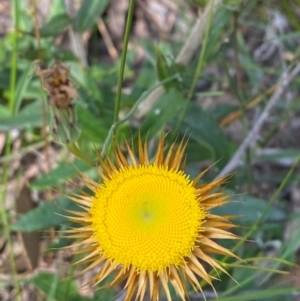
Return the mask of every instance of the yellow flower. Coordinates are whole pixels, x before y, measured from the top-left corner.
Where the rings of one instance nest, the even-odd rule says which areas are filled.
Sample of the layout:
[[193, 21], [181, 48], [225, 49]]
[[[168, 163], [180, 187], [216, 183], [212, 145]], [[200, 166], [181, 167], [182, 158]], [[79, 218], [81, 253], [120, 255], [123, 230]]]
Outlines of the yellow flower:
[[110, 158], [103, 160], [98, 156], [102, 168], [99, 172], [104, 182], [100, 184], [82, 175], [83, 182], [93, 191], [93, 196], [85, 194], [70, 197], [85, 210], [82, 212], [70, 211], [74, 216], [68, 219], [81, 224], [80, 228], [69, 230], [70, 237], [82, 240], [77, 244], [82, 247], [80, 251], [88, 254], [81, 261], [89, 264], [86, 270], [91, 269], [101, 264], [101, 271], [91, 280], [98, 284], [110, 274], [115, 273], [115, 278], [108, 286], [116, 285], [125, 280], [126, 297], [125, 301], [131, 300], [134, 295], [142, 301], [148, 287], [152, 300], [159, 300], [159, 287], [162, 286], [169, 301], [171, 301], [170, 291], [168, 286], [170, 282], [183, 301], [187, 293], [186, 282], [190, 283], [195, 290], [203, 292], [199, 282], [199, 277], [205, 280], [213, 289], [212, 278], [204, 266], [204, 262], [214, 269], [227, 273], [223, 267], [213, 258], [211, 254], [220, 254], [230, 256], [235, 256], [232, 252], [216, 243], [213, 239], [237, 239], [235, 235], [227, 231], [233, 226], [229, 221], [230, 216], [220, 216], [209, 213], [212, 208], [225, 204], [229, 198], [216, 188], [224, 182], [224, 177], [207, 184], [198, 185], [197, 183], [205, 171], [192, 180], [183, 170], [183, 158], [186, 145], [182, 141], [176, 149], [174, 143], [164, 156], [164, 139], [161, 138], [153, 162], [150, 162], [146, 144], [143, 146], [139, 138], [139, 155], [137, 159], [132, 148], [127, 144], [128, 160], [118, 147], [114, 154], [114, 164]]

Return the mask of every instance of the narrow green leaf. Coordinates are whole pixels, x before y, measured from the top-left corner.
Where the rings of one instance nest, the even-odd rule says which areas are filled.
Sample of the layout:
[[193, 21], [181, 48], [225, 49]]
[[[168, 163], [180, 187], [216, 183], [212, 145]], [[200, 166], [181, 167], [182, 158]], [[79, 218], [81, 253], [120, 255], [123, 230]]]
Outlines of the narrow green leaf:
[[[200, 144], [193, 140], [189, 140], [189, 142], [187, 145], [186, 151], [187, 157], [186, 156], [187, 163], [198, 162], [200, 162], [204, 160], [210, 159], [212, 155], [211, 150], [211, 148], [206, 146], [207, 145], [198, 145]], [[195, 173], [198, 174], [199, 172], [199, 170], [197, 166], [196, 168], [197, 172]]]
[[78, 206], [72, 201], [64, 197], [62, 197], [56, 200], [47, 202], [24, 214], [13, 224], [11, 225], [11, 229], [15, 231], [27, 232], [38, 231], [48, 229], [52, 227], [57, 227], [63, 224], [69, 223], [65, 217], [60, 215], [65, 215], [67, 214], [66, 210], [73, 210], [78, 209]]
[[300, 287], [291, 287], [287, 288], [273, 288], [269, 289], [252, 291], [248, 291], [239, 295], [232, 296], [228, 297], [220, 297], [216, 299], [213, 300], [218, 301], [246, 301], [259, 300], [263, 300], [267, 298], [279, 296], [290, 295], [300, 292]]
[[168, 91], [154, 107], [145, 119], [140, 130], [142, 137], [148, 135], [148, 139], [152, 137], [157, 133], [169, 122], [177, 115], [178, 115], [179, 111], [183, 106], [185, 99], [181, 92], [173, 88]]
[[258, 152], [255, 154], [255, 158], [259, 161], [278, 161], [283, 163], [286, 162], [289, 164], [294, 161], [296, 160], [299, 155], [299, 150], [295, 149], [270, 149], [262, 152]]
[[110, 0], [95, 0], [93, 1], [89, 0], [85, 0], [77, 14], [75, 22], [78, 27], [79, 31], [84, 31], [90, 28], [105, 9], [109, 1]]
[[64, 14], [60, 14], [56, 15], [52, 18], [41, 28], [40, 33], [42, 37], [53, 37], [62, 32], [63, 29], [67, 26], [71, 24], [71, 20], [69, 16], [67, 14], [63, 13]]
[[191, 140], [193, 140], [200, 145], [210, 149], [212, 154], [211, 159], [214, 161], [218, 161], [216, 165], [221, 168], [228, 162], [229, 158], [228, 143], [227, 139], [217, 123], [206, 111], [202, 110], [199, 106], [194, 104], [190, 104], [184, 119], [179, 130], [183, 134], [188, 134]]
[[104, 122], [105, 122], [104, 118], [98, 118], [94, 115], [90, 113], [87, 109], [82, 108], [78, 108], [78, 117], [80, 121], [81, 133], [82, 138], [83, 138], [88, 141], [90, 141], [94, 143], [103, 143], [106, 137], [108, 131], [108, 127], [107, 126]]
[[27, 128], [37, 127], [41, 126], [43, 122], [42, 119], [42, 105], [41, 100], [38, 100], [33, 103], [27, 106], [17, 114], [13, 116], [1, 118], [0, 121], [0, 130], [5, 131], [7, 131], [14, 128], [22, 129]]
[[[164, 80], [170, 76], [169, 68], [166, 60], [163, 53], [161, 51], [159, 47], [157, 45], [156, 50], [156, 64], [158, 76], [159, 81], [163, 81]], [[169, 83], [165, 83], [164, 86], [166, 90], [170, 88], [172, 86], [172, 82], [167, 82]]]
[[21, 76], [18, 79], [18, 80], [15, 93], [15, 97], [14, 114], [15, 114], [18, 112], [22, 102], [24, 94], [31, 80], [34, 72], [33, 68], [30, 66], [28, 66], [23, 72]]
[[76, 177], [78, 176], [80, 172], [85, 172], [91, 169], [91, 166], [85, 162], [81, 160], [75, 160], [74, 162], [70, 163], [60, 163], [60, 165], [56, 168], [48, 173], [43, 175], [39, 178], [31, 183], [30, 184], [31, 187], [38, 190], [48, 188], [52, 188], [58, 185], [63, 182], [67, 179], [71, 179]]
[[56, 301], [64, 301], [66, 300], [71, 301], [93, 301], [94, 299], [86, 297], [81, 296], [78, 291], [75, 281], [71, 279], [59, 279], [58, 275], [49, 273], [40, 272], [33, 278], [29, 282], [35, 286], [47, 296], [52, 295]]
[[[267, 205], [267, 202], [262, 199], [258, 198], [248, 195], [235, 195], [237, 196], [232, 196], [230, 200], [231, 202], [221, 207], [216, 208], [212, 211], [216, 214], [221, 215], [239, 215], [234, 221], [238, 224], [247, 225], [251, 225], [259, 218]], [[284, 221], [287, 215], [280, 209], [276, 207], [272, 207], [265, 218], [265, 222], [271, 222], [275, 223]]]

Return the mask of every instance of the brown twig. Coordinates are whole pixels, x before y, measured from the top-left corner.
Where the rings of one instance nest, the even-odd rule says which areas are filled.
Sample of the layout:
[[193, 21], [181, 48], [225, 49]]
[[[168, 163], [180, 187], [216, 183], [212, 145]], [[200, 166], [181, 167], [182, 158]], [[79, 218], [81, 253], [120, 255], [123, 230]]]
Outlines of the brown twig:
[[[277, 86], [277, 84], [274, 84], [274, 85], [267, 89], [266, 91], [250, 100], [250, 101], [246, 103], [245, 108], [247, 110], [249, 110], [253, 108], [257, 105], [267, 96], [274, 92]], [[233, 112], [229, 114], [225, 117], [219, 122], [220, 127], [225, 127], [233, 122], [242, 116], [243, 112], [243, 110], [239, 109], [238, 110]]]
[[101, 34], [105, 45], [107, 49], [110, 56], [114, 61], [117, 60], [119, 55], [118, 54], [117, 50], [114, 45], [111, 38], [109, 33], [106, 27], [104, 22], [103, 22], [102, 18], [99, 18], [97, 22], [97, 25], [98, 29]]
[[253, 145], [257, 140], [262, 126], [269, 116], [272, 109], [279, 100], [287, 87], [290, 83], [300, 71], [300, 62], [291, 72], [285, 71], [282, 76], [277, 85], [277, 89], [275, 91], [258, 119], [255, 124], [246, 137], [232, 158], [218, 175], [217, 178], [219, 178], [230, 173], [231, 172], [240, 165], [241, 158], [244, 154], [246, 150], [251, 144]]

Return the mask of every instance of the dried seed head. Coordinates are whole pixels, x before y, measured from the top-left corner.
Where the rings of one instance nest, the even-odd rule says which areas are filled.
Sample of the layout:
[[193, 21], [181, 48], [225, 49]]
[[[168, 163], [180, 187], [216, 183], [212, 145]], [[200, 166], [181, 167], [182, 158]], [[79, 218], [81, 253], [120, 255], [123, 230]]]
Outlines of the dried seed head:
[[48, 69], [41, 69], [37, 66], [36, 74], [40, 79], [43, 87], [48, 93], [48, 103], [50, 111], [50, 131], [55, 141], [63, 143], [69, 143], [77, 139], [80, 134], [80, 129], [73, 102], [72, 101], [78, 97], [77, 89], [76, 88], [69, 77], [70, 73], [70, 68], [57, 61]]
[[49, 69], [44, 69], [42, 70], [38, 68], [36, 71], [36, 75], [40, 77], [42, 84], [42, 86], [46, 89], [49, 94], [50, 100], [51, 105], [55, 105], [59, 109], [68, 108], [72, 101], [78, 97], [77, 91], [71, 80], [69, 79], [70, 69], [69, 67], [65, 66], [59, 62], [55, 62]]

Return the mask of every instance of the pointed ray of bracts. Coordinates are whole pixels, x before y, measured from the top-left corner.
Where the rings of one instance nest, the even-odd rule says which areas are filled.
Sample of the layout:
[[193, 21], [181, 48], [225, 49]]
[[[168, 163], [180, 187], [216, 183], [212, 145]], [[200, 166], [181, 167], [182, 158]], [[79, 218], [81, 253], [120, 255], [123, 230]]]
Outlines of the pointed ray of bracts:
[[54, 139], [54, 141], [66, 144], [76, 141], [79, 137], [81, 132], [78, 119], [75, 111], [75, 107], [70, 104], [70, 106], [66, 108], [59, 108], [54, 105], [49, 105], [50, 111], [50, 131]]
[[[105, 263], [107, 262], [105, 257], [103, 256], [99, 256], [97, 257], [86, 257], [78, 262], [82, 263], [80, 262], [86, 262], [86, 260], [93, 259], [93, 258], [96, 260], [93, 260], [91, 264], [86, 267], [82, 272], [83, 273], [92, 269], [96, 267], [102, 265], [100, 264]], [[103, 278], [100, 279], [100, 277], [98, 273], [93, 280], [97, 280], [99, 279], [101, 280], [97, 282], [103, 281], [102, 280]]]
[[99, 162], [102, 169], [101, 171], [99, 168], [96, 168], [97, 171], [100, 177], [101, 178], [105, 181], [109, 179], [110, 178], [111, 170], [110, 166], [106, 164], [106, 163], [102, 157], [100, 152], [96, 152], [97, 156]]
[[[93, 286], [95, 286], [101, 282], [102, 281], [115, 270], [117, 269], [118, 265], [114, 263], [109, 260], [105, 260], [107, 261], [104, 261], [104, 265], [102, 267], [100, 272], [95, 276], [93, 280], [94, 284]], [[97, 266], [96, 264], [95, 266]]]
[[[81, 264], [79, 263], [89, 262], [93, 260], [93, 262], [96, 257], [97, 259], [97, 263], [100, 263], [104, 261], [105, 259], [105, 257], [103, 256], [99, 256], [99, 252], [97, 248], [93, 247], [87, 247], [81, 250], [79, 250], [74, 254], [79, 254], [83, 253], [92, 252], [81, 259], [75, 262], [75, 264]], [[92, 267], [88, 266], [87, 269], [89, 269]], [[82, 252], [77, 252], [80, 251]]]
[[154, 277], [154, 282], [153, 286], [152, 299], [154, 301], [158, 301], [159, 299], [159, 279], [157, 275], [153, 273]]
[[199, 290], [202, 294], [205, 301], [206, 299], [206, 298], [202, 288], [200, 284], [198, 279], [195, 276], [195, 275], [191, 269], [190, 269], [187, 264], [184, 271], [185, 272], [185, 276], [187, 279], [189, 283], [190, 283], [194, 290], [198, 292]]
[[[193, 179], [193, 182], [194, 186], [197, 186], [198, 181], [209, 171], [212, 167], [218, 163], [218, 161], [216, 161], [216, 162], [212, 164], [212, 165], [205, 169]], [[224, 182], [226, 182], [226, 180], [231, 176], [229, 175], [227, 176], [222, 177], [219, 179], [224, 179]]]
[[172, 301], [170, 293], [168, 286], [168, 277], [165, 270], [158, 272], [158, 276], [160, 279], [160, 283], [161, 281], [164, 290], [166, 294], [167, 299], [168, 301]]
[[226, 180], [224, 176], [223, 178], [220, 178], [210, 183], [201, 184], [196, 187], [197, 191], [197, 195], [205, 195], [207, 194], [214, 189], [218, 188], [220, 185], [224, 184]]
[[186, 289], [185, 288], [184, 283], [179, 274], [175, 266], [170, 266], [170, 273], [169, 277], [170, 281], [176, 292], [181, 298], [183, 300], [185, 300]]
[[203, 266], [198, 260], [195, 255], [192, 255], [188, 260], [188, 265], [194, 273], [195, 273], [202, 278], [212, 287], [213, 287], [212, 281], [211, 280], [212, 278], [207, 272]]
[[159, 141], [156, 154], [154, 160], [153, 164], [160, 165], [163, 163], [163, 159], [164, 145], [164, 137], [162, 137]]
[[182, 158], [184, 157], [185, 151], [187, 145], [187, 141], [182, 140], [177, 148], [175, 153], [173, 165], [176, 170], [180, 168], [184, 169], [183, 168], [185, 167], [185, 163], [182, 162]]
[[117, 162], [118, 167], [123, 168], [128, 166], [129, 165], [126, 158], [120, 148], [120, 146], [117, 146], [117, 148], [115, 152], [114, 151], [115, 158]]
[[158, 300], [159, 292], [159, 285], [158, 281], [159, 279], [156, 274], [155, 272], [148, 272], [149, 283], [150, 293], [150, 298], [152, 301], [156, 301]]
[[139, 147], [139, 160], [141, 165], [149, 165], [149, 159], [147, 145], [146, 140], [143, 146], [140, 135], [139, 137], [139, 143], [138, 141]]
[[[237, 228], [239, 226], [230, 223], [228, 222], [219, 221], [211, 217], [211, 215], [207, 215], [207, 220], [205, 222], [205, 227], [214, 227], [219, 228], [225, 230], [233, 228]], [[238, 238], [237, 236], [236, 238]]]
[[124, 301], [130, 301], [132, 298], [137, 286], [138, 282], [138, 276], [136, 273], [133, 278], [129, 284], [128, 285], [126, 295]]
[[135, 268], [133, 266], [130, 270], [127, 281], [126, 282], [124, 289], [126, 289], [126, 293], [124, 301], [126, 300], [127, 301], [131, 300], [132, 296], [133, 296], [134, 292], [136, 289], [138, 281], [138, 275]]
[[126, 146], [128, 154], [131, 160], [133, 166], [137, 166], [137, 161], [135, 156], [132, 150], [132, 146], [129, 145], [127, 141], [125, 141]]
[[64, 230], [65, 234], [66, 232], [66, 237], [68, 237], [68, 235], [71, 235], [83, 233], [85, 234], [85, 238], [89, 238], [91, 237], [90, 233], [92, 232], [90, 225], [86, 225], [88, 226], [83, 226], [79, 228], [75, 228]]
[[166, 167], [167, 165], [169, 169], [171, 168], [171, 164], [170, 164], [173, 151], [173, 150], [175, 146], [174, 142], [172, 145], [171, 143], [171, 145], [168, 152], [167, 153], [165, 160], [164, 158], [164, 163], [163, 163]]
[[139, 275], [138, 286], [136, 295], [136, 299], [135, 300], [137, 301], [138, 298], [142, 301], [144, 300], [144, 298], [147, 286], [147, 276], [146, 272], [141, 271]]
[[75, 193], [67, 197], [76, 203], [84, 207], [86, 211], [87, 210], [90, 209], [91, 203], [91, 196], [87, 196], [79, 195]]
[[208, 209], [212, 207], [208, 207], [211, 206], [212, 206], [216, 203], [217, 206], [222, 206], [220, 205], [226, 204], [229, 197], [221, 192], [217, 192], [210, 194], [203, 194], [201, 190], [196, 190], [196, 194], [198, 198], [198, 201], [202, 204], [200, 205], [204, 206], [206, 205]]
[[139, 162], [141, 165], [145, 165], [145, 161], [146, 161], [145, 157], [144, 150], [140, 134], [139, 132], [138, 145], [138, 152]]
[[[87, 187], [92, 191], [96, 191], [98, 188], [99, 190], [100, 184], [91, 179], [87, 176], [85, 174], [81, 173], [80, 175], [82, 180]], [[89, 194], [82, 190], [80, 190], [81, 193], [86, 196], [90, 197], [90, 194]]]
[[67, 212], [73, 214], [74, 216], [83, 217], [88, 217], [89, 215], [89, 213], [83, 211], [67, 210], [66, 210]]
[[209, 238], [218, 239], [236, 239], [239, 238], [235, 235], [231, 233], [221, 229], [218, 229], [214, 227], [207, 227], [205, 224], [205, 235], [204, 233], [201, 235], [204, 235]]
[[[213, 239], [235, 239], [239, 238], [226, 230], [236, 226], [229, 221], [233, 216], [220, 216], [209, 213], [211, 209], [228, 203], [229, 197], [224, 194], [217, 188], [225, 182], [226, 177], [207, 184], [196, 185], [197, 181], [206, 173], [208, 169], [200, 174], [195, 180], [190, 182], [194, 189], [199, 206], [203, 212], [201, 219], [201, 224], [198, 229], [199, 233], [189, 254], [182, 258], [182, 263], [178, 265], [171, 265], [159, 271], [144, 271], [135, 267], [115, 263], [113, 258], [106, 258], [96, 238], [92, 233], [93, 228], [91, 210], [92, 203], [102, 191], [104, 186], [91, 180], [86, 176], [82, 177], [83, 181], [93, 193], [95, 197], [84, 192], [80, 194], [72, 194], [71, 199], [87, 212], [68, 211], [73, 216], [69, 219], [80, 224], [82, 228], [67, 230], [68, 237], [83, 239], [80, 243], [74, 245], [84, 247], [77, 253], [84, 253], [89, 254], [77, 263], [88, 263], [87, 270], [100, 266], [101, 270], [91, 280], [95, 286], [111, 274], [116, 275], [107, 287], [111, 287], [126, 281], [124, 289], [126, 293], [125, 300], [129, 301], [133, 299], [143, 301], [147, 288], [149, 288], [151, 301], [159, 301], [159, 288], [161, 284], [168, 301], [172, 301], [169, 286], [169, 281], [182, 300], [186, 300], [186, 279], [196, 291], [200, 291], [204, 296], [202, 288], [198, 280], [200, 276], [215, 291], [212, 281], [217, 278], [210, 275], [203, 265], [205, 262], [215, 270], [228, 274], [224, 267], [209, 254], [219, 254], [238, 258], [232, 252], [216, 243]], [[97, 154], [100, 164], [98, 172], [104, 182], [114, 180], [118, 171], [122, 170], [127, 171], [130, 164], [136, 167], [152, 165], [164, 167], [168, 170], [173, 170], [187, 178], [182, 169], [184, 164], [183, 160], [186, 144], [182, 140], [177, 146], [174, 142], [164, 156], [165, 137], [160, 139], [153, 161], [150, 165], [147, 149], [147, 143], [143, 144], [139, 136], [138, 147], [139, 158], [135, 158], [133, 147], [126, 142], [127, 157], [125, 157], [120, 148], [116, 147], [114, 154], [114, 159], [104, 158]]]
[[224, 273], [230, 276], [228, 272], [217, 262], [209, 256], [204, 253], [200, 248], [195, 248], [194, 253], [195, 251], [195, 254], [199, 259], [204, 261], [210, 265], [215, 271], [218, 276], [218, 269]]
[[111, 169], [111, 173], [115, 172], [116, 170], [117, 172], [117, 169], [115, 165], [113, 163], [109, 157], [106, 158], [108, 159], [106, 159], [110, 169]]
[[150, 294], [150, 298], [151, 300], [153, 296], [154, 280], [154, 276], [152, 272], [149, 272], [148, 274], [149, 284]]
[[125, 267], [123, 266], [124, 267], [120, 267], [120, 269], [117, 275], [116, 275], [114, 280], [109, 284], [108, 283], [108, 287], [114, 287], [116, 286], [126, 279], [128, 279], [128, 275], [129, 273]]
[[206, 252], [207, 249], [209, 253], [210, 252], [217, 254], [226, 255], [238, 259], [240, 258], [227, 249], [219, 245], [213, 241], [208, 238], [204, 236], [201, 238], [200, 247], [200, 248], [204, 248]]
[[89, 246], [95, 246], [95, 242], [93, 238], [91, 237], [89, 237], [84, 240], [76, 243], [73, 243], [72, 245], [64, 247], [64, 248], [79, 247], [83, 247], [82, 249], [78, 249], [78, 250], [73, 252], [74, 254], [79, 253], [84, 253], [88, 245]]
[[169, 165], [168, 163], [170, 169], [174, 170], [178, 170], [181, 166], [182, 164], [182, 160], [184, 152], [185, 146], [187, 145], [183, 145], [183, 141], [181, 141], [179, 145], [177, 147], [174, 151], [173, 150], [170, 156], [169, 163]]

